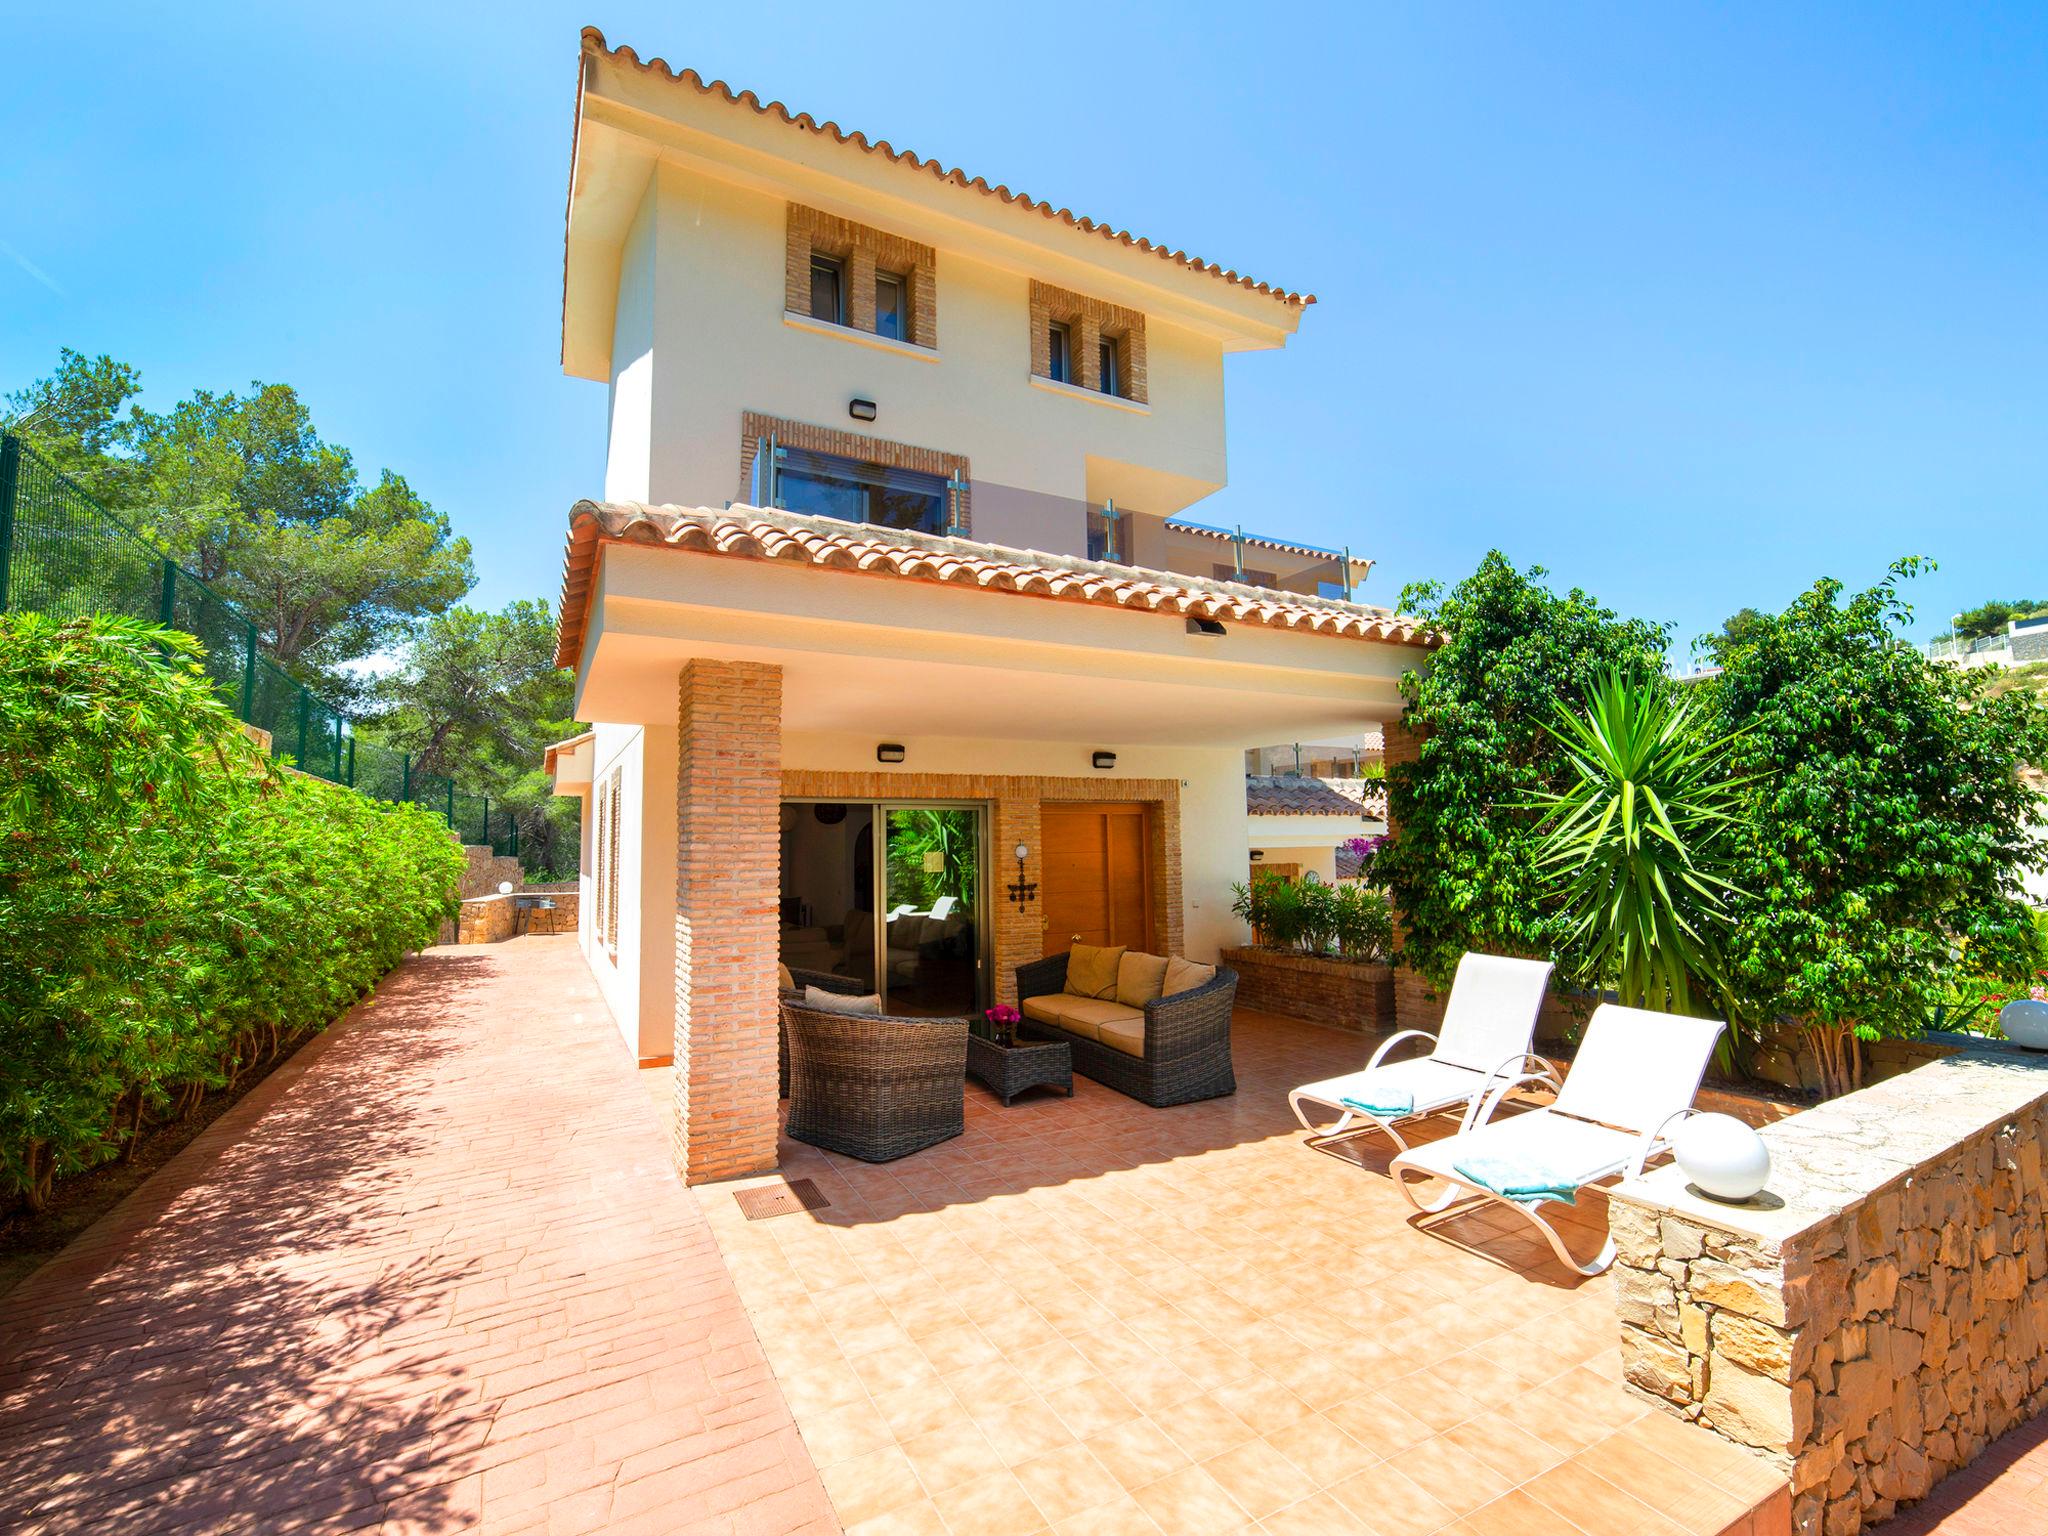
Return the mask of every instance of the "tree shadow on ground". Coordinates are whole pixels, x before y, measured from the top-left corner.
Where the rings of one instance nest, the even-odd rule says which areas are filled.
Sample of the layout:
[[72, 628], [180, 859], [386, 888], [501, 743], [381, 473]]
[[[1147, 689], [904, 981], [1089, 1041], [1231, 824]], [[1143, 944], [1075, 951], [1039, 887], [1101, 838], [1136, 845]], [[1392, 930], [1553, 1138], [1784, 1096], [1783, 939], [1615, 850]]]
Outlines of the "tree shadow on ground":
[[454, 1027], [440, 1003], [477, 962], [430, 954], [407, 962], [371, 1001], [272, 1077], [63, 1255], [0, 1302], [0, 1529], [350, 1529], [398, 1511], [426, 1530], [464, 1523], [464, 1493], [442, 1466], [450, 1446], [484, 1429], [477, 1391], [435, 1349], [435, 1324], [456, 1289], [474, 1279], [474, 1260], [438, 1258], [416, 1235], [394, 1244], [412, 1216], [433, 1107], [410, 1085], [432, 1080], [428, 1065], [452, 1048]]

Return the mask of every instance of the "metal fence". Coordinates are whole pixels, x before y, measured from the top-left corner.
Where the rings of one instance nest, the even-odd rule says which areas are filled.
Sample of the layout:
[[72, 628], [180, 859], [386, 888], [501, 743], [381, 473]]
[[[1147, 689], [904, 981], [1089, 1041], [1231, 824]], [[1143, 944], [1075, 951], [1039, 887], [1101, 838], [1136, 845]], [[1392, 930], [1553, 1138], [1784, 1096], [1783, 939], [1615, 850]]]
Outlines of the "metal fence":
[[0, 436], [0, 611], [40, 611], [66, 620], [98, 612], [122, 614], [186, 631], [201, 641], [203, 667], [238, 718], [269, 733], [273, 753], [307, 773], [385, 800], [414, 802], [441, 814], [465, 844], [488, 844], [499, 854], [516, 855], [519, 841], [513, 818], [482, 795], [463, 791], [449, 778], [420, 770], [411, 755], [358, 738], [343, 714], [324, 702], [263, 654], [256, 624], [199, 578], [194, 577], [13, 435]]

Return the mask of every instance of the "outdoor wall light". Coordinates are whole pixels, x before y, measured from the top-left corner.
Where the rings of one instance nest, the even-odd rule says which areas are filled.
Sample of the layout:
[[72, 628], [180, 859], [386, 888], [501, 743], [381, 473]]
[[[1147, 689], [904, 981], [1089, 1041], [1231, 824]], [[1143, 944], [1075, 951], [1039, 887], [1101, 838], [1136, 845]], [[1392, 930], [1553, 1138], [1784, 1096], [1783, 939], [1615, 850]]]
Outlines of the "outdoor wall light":
[[1093, 767], [1099, 770], [1109, 770], [1114, 768], [1116, 761], [1116, 754], [1111, 751], [1098, 751], [1093, 752], [1091, 760]]
[[877, 403], [872, 400], [861, 398], [850, 399], [848, 409], [851, 419], [866, 422], [872, 422], [876, 420], [878, 413]]
[[1223, 624], [1212, 619], [1191, 617], [1186, 622], [1186, 628], [1189, 635], [1211, 638], [1219, 638], [1225, 636], [1227, 632]]
[[1018, 880], [1008, 886], [1009, 899], [1020, 906], [1036, 898], [1037, 883], [1025, 880], [1025, 865], [1029, 851], [1028, 844], [1019, 842], [1014, 851], [1018, 867]]
[[1255, 849], [1250, 851], [1250, 860], [1255, 863], [1263, 860], [1264, 856], [1264, 851], [1259, 849]]
[[894, 743], [882, 743], [876, 747], [876, 761], [887, 764], [900, 763], [905, 760], [906, 752], [903, 745]]

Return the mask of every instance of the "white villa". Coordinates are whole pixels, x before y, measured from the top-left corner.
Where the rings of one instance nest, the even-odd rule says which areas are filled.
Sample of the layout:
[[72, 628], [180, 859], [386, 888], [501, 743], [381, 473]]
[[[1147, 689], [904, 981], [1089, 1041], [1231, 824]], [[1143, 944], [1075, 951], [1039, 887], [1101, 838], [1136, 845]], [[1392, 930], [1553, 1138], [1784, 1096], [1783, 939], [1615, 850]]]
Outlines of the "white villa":
[[692, 1182], [762, 1170], [777, 1158], [777, 965], [858, 980], [898, 1014], [964, 1014], [1015, 997], [1014, 968], [1080, 938], [1206, 961], [1243, 937], [1229, 891], [1248, 871], [1247, 750], [1272, 741], [1359, 741], [1399, 714], [1397, 682], [1427, 641], [1408, 621], [1352, 600], [1369, 563], [1343, 552], [1203, 526], [1181, 515], [1224, 483], [1224, 357], [1286, 345], [1312, 300], [608, 45], [584, 34], [566, 241], [563, 368], [610, 390], [606, 484], [569, 514], [560, 657], [577, 675], [576, 713], [595, 729], [549, 753], [558, 791], [584, 796], [582, 943], [621, 1033], [641, 1063], [675, 1065], [679, 1164]]

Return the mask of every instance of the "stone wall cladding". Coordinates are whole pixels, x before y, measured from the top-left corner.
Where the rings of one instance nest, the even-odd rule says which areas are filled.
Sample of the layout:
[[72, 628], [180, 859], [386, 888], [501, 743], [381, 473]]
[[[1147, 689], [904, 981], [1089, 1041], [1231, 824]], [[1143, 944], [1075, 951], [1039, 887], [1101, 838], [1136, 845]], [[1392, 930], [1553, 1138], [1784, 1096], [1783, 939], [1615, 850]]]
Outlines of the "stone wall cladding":
[[[529, 907], [524, 917], [524, 930], [529, 936], [572, 934], [578, 933], [580, 895], [572, 889], [566, 893], [549, 895], [554, 904], [550, 910], [534, 906]], [[521, 893], [526, 895], [545, 894], [553, 888], [548, 887], [530, 888]]]
[[673, 1158], [687, 1184], [768, 1171], [777, 1164], [777, 996], [781, 702], [781, 669], [767, 664], [692, 659], [679, 674]]
[[905, 773], [790, 769], [782, 774], [783, 794], [790, 798], [949, 800], [984, 802], [990, 807], [989, 901], [992, 916], [991, 961], [995, 971], [990, 995], [994, 1001], [1015, 1005], [1015, 967], [1043, 957], [1046, 939], [1041, 898], [1021, 906], [1009, 900], [1007, 886], [1017, 878], [1014, 849], [1020, 842], [1030, 847], [1024, 878], [1033, 884], [1043, 880], [1041, 808], [1045, 802], [1137, 802], [1152, 805], [1150, 863], [1154, 909], [1164, 953], [1184, 953], [1179, 780]]
[[509, 882], [516, 890], [523, 884], [524, 874], [518, 858], [509, 856], [496, 856], [488, 845], [463, 845], [465, 868], [460, 878], [459, 893], [464, 899], [497, 893], [501, 884]]
[[875, 273], [885, 271], [905, 277], [909, 286], [908, 334], [904, 340], [930, 349], [938, 346], [936, 315], [936, 259], [933, 247], [798, 204], [787, 204], [785, 307], [790, 313], [811, 315], [811, 260], [813, 253], [838, 259], [844, 267], [846, 323], [852, 328], [873, 334], [876, 328]]
[[464, 945], [500, 942], [515, 936], [517, 914], [515, 897], [510, 894], [493, 894], [464, 899], [459, 907], [454, 942]]
[[1362, 1033], [1386, 1032], [1394, 1027], [1394, 982], [1392, 968], [1382, 964], [1360, 964], [1271, 949], [1246, 947], [1223, 950], [1222, 962], [1240, 975], [1236, 999], [1239, 1006]]
[[945, 477], [956, 485], [950, 496], [951, 532], [966, 537], [971, 531], [971, 462], [965, 456], [748, 411], [742, 413], [740, 454], [739, 497], [743, 501], [751, 492], [753, 467], [763, 437], [772, 435], [778, 445], [837, 456], [863, 463]]
[[1052, 322], [1064, 322], [1070, 330], [1070, 381], [1084, 389], [1101, 390], [1100, 342], [1105, 333], [1114, 339], [1121, 397], [1143, 405], [1150, 400], [1144, 313], [1033, 280], [1030, 285], [1031, 371], [1036, 377], [1051, 378], [1049, 327]]
[[1775, 1165], [1769, 1193], [1786, 1204], [1774, 1218], [1717, 1215], [1669, 1168], [1618, 1191], [1610, 1203], [1625, 1378], [1671, 1410], [1777, 1461], [1792, 1482], [1794, 1529], [1804, 1536], [1847, 1536], [1885, 1518], [1973, 1460], [1993, 1438], [2048, 1407], [2048, 1065], [1989, 1047], [1915, 1070], [1767, 1128]]

